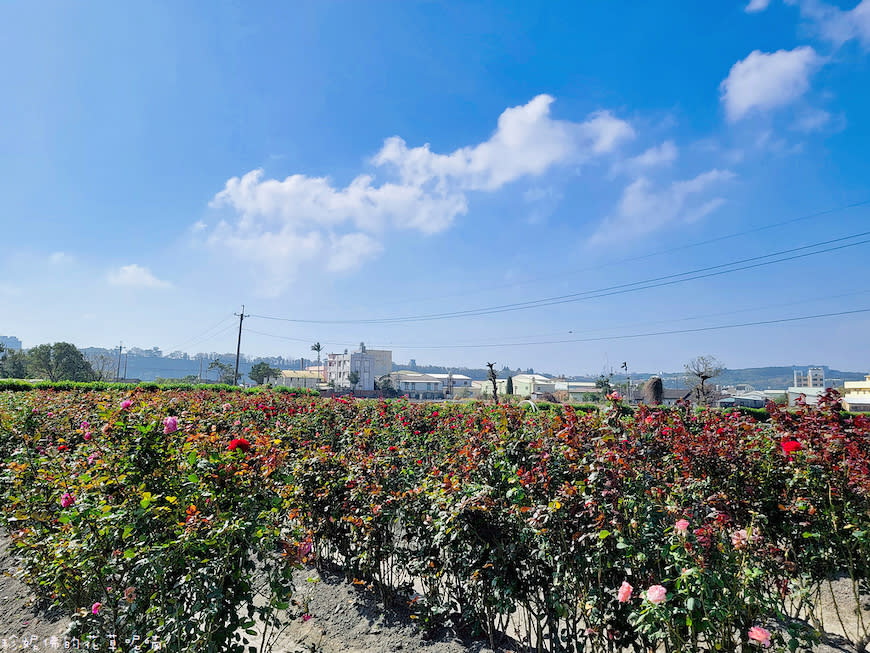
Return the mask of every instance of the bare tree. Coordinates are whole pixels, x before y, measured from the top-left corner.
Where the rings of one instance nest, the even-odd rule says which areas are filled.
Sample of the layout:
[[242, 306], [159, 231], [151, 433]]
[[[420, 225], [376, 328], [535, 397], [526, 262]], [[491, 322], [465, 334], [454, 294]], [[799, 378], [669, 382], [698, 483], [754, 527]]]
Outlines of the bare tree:
[[487, 367], [489, 368], [488, 377], [492, 384], [493, 392], [493, 397], [496, 404], [500, 402], [498, 400], [497, 389], [497, 374], [494, 369], [495, 363], [488, 362]]
[[712, 397], [712, 390], [705, 385], [708, 380], [721, 374], [723, 368], [720, 362], [713, 356], [707, 355], [705, 356], [698, 356], [685, 365], [686, 377], [687, 384], [693, 389], [693, 394], [696, 398], [696, 402], [700, 405], [707, 405]]
[[658, 405], [662, 403], [663, 395], [663, 383], [661, 378], [657, 376], [653, 376], [643, 385], [643, 397], [645, 402], [649, 405]]
[[105, 353], [95, 353], [85, 356], [86, 360], [90, 363], [93, 370], [98, 381], [109, 381], [114, 380], [116, 373], [116, 359], [112, 355]]

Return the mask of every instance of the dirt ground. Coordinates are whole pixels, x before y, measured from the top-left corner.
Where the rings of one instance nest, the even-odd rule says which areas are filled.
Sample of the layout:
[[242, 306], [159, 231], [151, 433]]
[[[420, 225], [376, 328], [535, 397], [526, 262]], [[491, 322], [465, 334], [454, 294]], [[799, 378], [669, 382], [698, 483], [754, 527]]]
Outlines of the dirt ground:
[[[426, 639], [417, 630], [406, 612], [399, 609], [384, 609], [371, 590], [348, 583], [339, 575], [310, 568], [297, 571], [294, 575], [296, 604], [281, 621], [279, 628], [270, 629], [267, 634], [272, 653], [391, 653], [396, 651], [434, 653], [494, 653], [484, 642], [463, 640], [446, 631], [433, 639]], [[32, 650], [51, 650], [51, 637], [57, 637], [62, 651], [69, 621], [65, 615], [50, 611], [38, 605], [32, 592], [21, 579], [6, 537], [0, 537], [0, 650], [19, 649], [25, 638]], [[842, 637], [843, 631], [857, 633], [858, 616], [850, 585], [841, 581], [834, 584], [821, 601], [826, 635], [817, 653], [864, 653]], [[498, 647], [498, 652], [507, 653], [519, 649], [509, 639]], [[259, 645], [263, 625], [257, 624], [258, 637], [249, 637], [253, 645]], [[831, 608], [834, 596], [841, 607], [839, 619]], [[865, 623], [870, 623], [870, 605], [863, 606]], [[155, 650], [149, 645], [142, 645], [141, 651]], [[129, 650], [119, 642], [118, 650]]]

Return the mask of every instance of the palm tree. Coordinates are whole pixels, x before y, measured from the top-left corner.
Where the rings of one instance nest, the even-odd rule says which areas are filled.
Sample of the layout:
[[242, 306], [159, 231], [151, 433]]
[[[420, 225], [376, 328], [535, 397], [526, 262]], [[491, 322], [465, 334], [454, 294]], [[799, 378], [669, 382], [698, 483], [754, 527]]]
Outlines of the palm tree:
[[318, 373], [320, 373], [320, 369], [321, 361], [320, 355], [322, 350], [322, 344], [317, 342], [311, 346], [311, 350], [317, 352], [317, 359]]

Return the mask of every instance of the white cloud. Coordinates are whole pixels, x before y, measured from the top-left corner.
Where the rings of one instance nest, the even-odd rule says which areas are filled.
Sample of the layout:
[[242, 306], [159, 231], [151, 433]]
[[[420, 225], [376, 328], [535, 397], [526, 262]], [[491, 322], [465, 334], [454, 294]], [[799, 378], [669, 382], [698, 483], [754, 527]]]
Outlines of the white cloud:
[[119, 268], [118, 270], [110, 272], [108, 276], [109, 283], [113, 285], [144, 288], [163, 288], [171, 286], [169, 282], [158, 279], [151, 273], [149, 269], [136, 264], [130, 264]]
[[196, 233], [201, 232], [207, 228], [207, 224], [202, 220], [198, 220], [198, 221], [194, 223], [191, 227], [191, 232]]
[[800, 131], [807, 132], [819, 131], [831, 122], [832, 115], [828, 112], [820, 109], [812, 109], [805, 112], [796, 119], [793, 125], [793, 129]]
[[752, 13], [761, 12], [767, 9], [770, 3], [770, 0], [751, 0], [745, 8], [746, 13]]
[[838, 46], [854, 39], [858, 39], [864, 49], [870, 49], [870, 0], [863, 0], [850, 10], [845, 11], [833, 6], [817, 0], [788, 0], [790, 4], [798, 4], [802, 15], [813, 23], [820, 37]]
[[657, 167], [666, 166], [674, 162], [678, 156], [678, 149], [672, 140], [668, 140], [659, 145], [650, 147], [642, 153], [636, 156], [623, 161], [619, 161], [614, 164], [611, 172], [616, 173], [622, 171], [637, 174], [641, 173], [645, 170]]
[[626, 187], [614, 213], [605, 219], [590, 239], [590, 244], [608, 243], [615, 240], [641, 236], [681, 222], [694, 222], [706, 216], [724, 203], [722, 198], [717, 197], [700, 201], [698, 197], [709, 191], [713, 187], [734, 177], [733, 173], [727, 170], [714, 169], [687, 180], [674, 182], [663, 188], [657, 188], [645, 177], [638, 178]]
[[49, 257], [49, 262], [54, 265], [60, 265], [70, 263], [74, 261], [74, 257], [67, 253], [58, 251], [53, 253]]
[[554, 100], [550, 95], [539, 95], [526, 105], [506, 109], [499, 118], [497, 128], [489, 140], [474, 146], [463, 147], [449, 154], [433, 154], [428, 144], [409, 149], [403, 139], [395, 136], [386, 140], [382, 149], [371, 161], [378, 166], [392, 165], [405, 185], [422, 186], [433, 183], [440, 189], [493, 191], [524, 176], [539, 176], [555, 165], [586, 160], [595, 155], [606, 154], [635, 135], [629, 124], [606, 111], [597, 112], [581, 123], [550, 119], [550, 106]]
[[529, 212], [526, 218], [526, 222], [530, 224], [539, 224], [544, 222], [558, 207], [564, 197], [563, 193], [551, 186], [547, 187], [535, 187], [527, 189], [523, 194], [523, 199], [529, 207]]
[[811, 46], [802, 46], [790, 51], [782, 50], [767, 54], [757, 50], [733, 65], [728, 76], [720, 85], [721, 99], [725, 106], [727, 116], [730, 121], [739, 120], [751, 111], [765, 111], [787, 105], [803, 95], [809, 88], [809, 77], [822, 65], [822, 60]]
[[381, 252], [380, 236], [389, 229], [413, 230], [428, 235], [444, 231], [458, 217], [468, 212], [468, 192], [494, 192], [519, 179], [542, 176], [557, 165], [576, 164], [610, 154], [622, 143], [635, 136], [632, 126], [606, 111], [595, 112], [579, 123], [551, 118], [552, 96], [540, 95], [524, 105], [506, 109], [498, 119], [497, 128], [486, 141], [444, 154], [433, 152], [428, 144], [411, 148], [398, 136], [388, 138], [369, 162], [389, 179], [377, 184], [372, 174], [360, 174], [342, 188], [327, 178], [294, 174], [282, 180], [265, 178], [262, 170], [253, 170], [240, 177], [232, 177], [210, 203], [211, 208], [230, 210], [233, 215], [220, 222], [207, 239], [209, 243], [267, 270], [270, 291], [280, 292], [303, 263], [310, 261], [336, 272], [350, 269]]

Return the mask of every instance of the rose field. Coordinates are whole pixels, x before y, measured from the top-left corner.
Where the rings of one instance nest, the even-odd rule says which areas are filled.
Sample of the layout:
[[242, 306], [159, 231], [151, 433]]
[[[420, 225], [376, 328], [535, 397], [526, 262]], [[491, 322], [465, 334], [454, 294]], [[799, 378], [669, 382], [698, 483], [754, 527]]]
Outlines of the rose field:
[[846, 583], [852, 602], [833, 611], [842, 633], [861, 651], [870, 627], [858, 609], [870, 596], [870, 417], [843, 413], [833, 393], [818, 407], [787, 411], [770, 404], [767, 422], [733, 411], [622, 406], [616, 397], [600, 412], [508, 406], [317, 398], [289, 393], [116, 388], [0, 392], [0, 516], [33, 591], [72, 617], [75, 636], [155, 639], [168, 651], [259, 651], [264, 645], [252, 627], [281, 620], [292, 603], [290, 572], [304, 564], [340, 569], [351, 582], [372, 587], [385, 604], [405, 605], [423, 633], [446, 625], [483, 638], [495, 649], [507, 632], [528, 651], [602, 651], [811, 650], [827, 627], [817, 606], [832, 582]]

